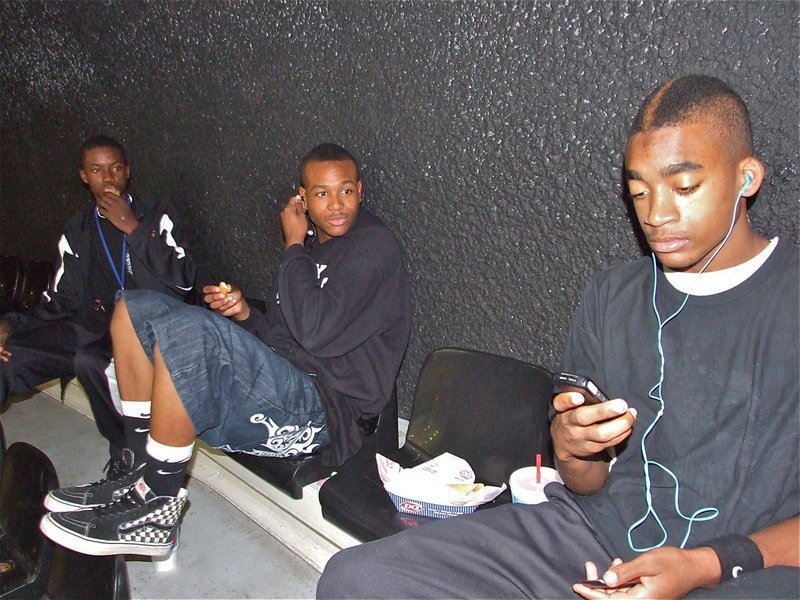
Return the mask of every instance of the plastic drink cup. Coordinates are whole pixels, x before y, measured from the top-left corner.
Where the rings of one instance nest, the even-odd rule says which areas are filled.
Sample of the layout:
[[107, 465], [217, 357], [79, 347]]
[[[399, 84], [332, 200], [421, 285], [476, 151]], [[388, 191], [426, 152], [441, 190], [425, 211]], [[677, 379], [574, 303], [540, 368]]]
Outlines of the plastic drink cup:
[[562, 479], [555, 469], [547, 467], [541, 467], [540, 472], [540, 480], [537, 484], [537, 479], [536, 474], [537, 470], [535, 466], [531, 466], [518, 469], [512, 473], [509, 479], [509, 485], [514, 503], [532, 504], [536, 504], [547, 501], [544, 491], [545, 486], [553, 481], [563, 483]]

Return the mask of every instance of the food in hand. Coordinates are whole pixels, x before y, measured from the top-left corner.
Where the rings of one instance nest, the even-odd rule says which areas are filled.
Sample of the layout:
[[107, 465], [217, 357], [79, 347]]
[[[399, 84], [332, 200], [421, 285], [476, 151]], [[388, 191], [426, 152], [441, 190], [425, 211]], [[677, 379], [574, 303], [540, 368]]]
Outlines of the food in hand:
[[220, 282], [218, 287], [219, 287], [221, 292], [225, 294], [230, 294], [232, 290], [232, 286], [224, 282]]
[[117, 196], [120, 196], [121, 194], [119, 190], [112, 186], [109, 186], [104, 189], [104, 192], [113, 194]]

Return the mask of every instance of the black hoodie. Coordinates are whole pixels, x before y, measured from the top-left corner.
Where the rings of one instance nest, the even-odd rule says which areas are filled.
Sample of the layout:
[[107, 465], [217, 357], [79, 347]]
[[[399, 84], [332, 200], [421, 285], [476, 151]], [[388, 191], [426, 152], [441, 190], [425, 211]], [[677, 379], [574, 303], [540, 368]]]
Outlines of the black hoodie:
[[240, 324], [300, 369], [315, 376], [326, 410], [332, 445], [323, 451], [327, 463], [339, 466], [360, 448], [364, 435], [356, 421], [361, 417], [371, 417], [380, 413], [390, 399], [409, 338], [411, 313], [408, 283], [400, 245], [393, 233], [377, 218], [362, 207], [354, 225], [344, 236], [332, 238], [321, 244], [313, 237], [303, 246], [296, 244], [287, 249], [280, 267], [266, 315], [252, 308], [250, 317]]

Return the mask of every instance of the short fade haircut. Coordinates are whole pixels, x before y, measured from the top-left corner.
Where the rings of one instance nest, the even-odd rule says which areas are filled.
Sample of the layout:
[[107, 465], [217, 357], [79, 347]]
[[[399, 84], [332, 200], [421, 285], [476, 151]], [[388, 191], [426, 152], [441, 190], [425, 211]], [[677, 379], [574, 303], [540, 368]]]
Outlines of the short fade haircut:
[[737, 160], [742, 157], [751, 155], [753, 151], [752, 129], [748, 110], [743, 100], [731, 87], [718, 78], [704, 75], [692, 74], [672, 79], [661, 85], [649, 95], [641, 106], [631, 128], [629, 138], [638, 133], [647, 132], [665, 127], [702, 122], [707, 122], [719, 133], [728, 147], [732, 157]]
[[108, 147], [116, 149], [122, 154], [125, 164], [128, 164], [126, 153], [124, 148], [120, 142], [110, 136], [104, 135], [93, 135], [86, 139], [81, 145], [79, 151], [79, 164], [82, 168], [84, 156], [89, 150]]
[[345, 149], [337, 144], [329, 143], [322, 143], [313, 148], [301, 161], [299, 172], [301, 185], [305, 186], [304, 175], [306, 166], [312, 162], [343, 161], [350, 161], [356, 166], [356, 181], [360, 181], [360, 168], [358, 163], [354, 157]]

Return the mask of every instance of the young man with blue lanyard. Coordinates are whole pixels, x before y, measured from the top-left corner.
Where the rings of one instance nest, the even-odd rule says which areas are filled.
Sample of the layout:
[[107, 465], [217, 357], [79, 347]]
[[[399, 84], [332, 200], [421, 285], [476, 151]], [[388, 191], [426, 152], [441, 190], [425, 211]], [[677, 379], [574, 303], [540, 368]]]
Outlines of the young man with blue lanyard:
[[178, 227], [174, 209], [165, 202], [132, 196], [127, 190], [131, 172], [123, 146], [113, 138], [100, 135], [88, 138], [81, 146], [79, 175], [91, 194], [93, 201], [91, 206], [68, 222], [58, 244], [60, 263], [51, 289], [45, 292], [39, 304], [29, 312], [5, 314], [0, 322], [0, 402], [51, 379], [77, 376], [86, 391], [100, 432], [109, 441], [111, 458], [107, 471], [113, 479], [130, 469], [131, 457], [126, 455], [123, 421], [118, 404], [111, 396], [115, 387], [109, 326], [117, 292], [129, 289], [153, 289], [176, 298], [184, 298], [195, 285], [195, 264], [186, 251], [186, 239]]

